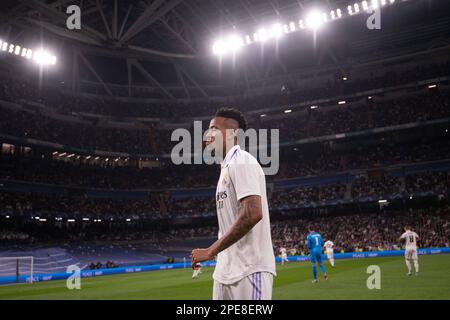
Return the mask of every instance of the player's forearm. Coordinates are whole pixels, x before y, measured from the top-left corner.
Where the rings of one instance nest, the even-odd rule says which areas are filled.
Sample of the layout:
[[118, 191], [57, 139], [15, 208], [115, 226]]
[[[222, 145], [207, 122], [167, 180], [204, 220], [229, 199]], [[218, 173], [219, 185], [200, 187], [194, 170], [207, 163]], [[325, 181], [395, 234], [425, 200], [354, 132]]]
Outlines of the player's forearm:
[[209, 249], [212, 256], [215, 256], [222, 251], [226, 249], [238, 241], [246, 235], [262, 218], [261, 198], [258, 196], [251, 196], [251, 199], [244, 199], [240, 204], [238, 217], [236, 221], [225, 235], [216, 241]]

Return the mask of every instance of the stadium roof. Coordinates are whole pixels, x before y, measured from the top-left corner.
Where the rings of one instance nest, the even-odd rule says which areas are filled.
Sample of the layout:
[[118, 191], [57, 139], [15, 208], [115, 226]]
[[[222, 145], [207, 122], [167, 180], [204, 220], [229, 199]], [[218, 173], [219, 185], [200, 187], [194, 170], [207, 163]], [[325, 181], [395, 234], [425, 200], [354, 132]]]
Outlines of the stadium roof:
[[[448, 1], [438, 0], [433, 2], [418, 0], [399, 1], [398, 6], [383, 16], [387, 27], [379, 33], [365, 29], [366, 16], [335, 23], [335, 27], [327, 29], [314, 41], [309, 33], [290, 36], [292, 41], [286, 41], [261, 53], [260, 46], [254, 46], [236, 60], [219, 62], [210, 49], [215, 38], [234, 31], [250, 34], [262, 25], [278, 21], [287, 22], [300, 17], [312, 8], [325, 9], [345, 8], [356, 1], [342, 0], [82, 0], [1, 0], [0, 5], [0, 37], [22, 45], [35, 46], [43, 44], [54, 49], [66, 71], [66, 82], [70, 82], [73, 90], [83, 89], [82, 83], [97, 83], [103, 93], [113, 95], [109, 83], [131, 87], [138, 84], [146, 84], [154, 89], [158, 97], [171, 99], [183, 97], [206, 97], [224, 95], [223, 93], [246, 89], [263, 88], [270, 83], [284, 83], [292, 72], [304, 68], [331, 64], [341, 69], [356, 54], [348, 48], [355, 45], [351, 40], [358, 38], [358, 45], [364, 46], [369, 53], [381, 50], [380, 40], [387, 47], [398, 47], [397, 38], [388, 37], [380, 38], [380, 34], [397, 31], [410, 25], [439, 23], [446, 16], [442, 6], [448, 5]], [[66, 8], [70, 5], [78, 5], [81, 10], [81, 31], [68, 30], [66, 26]], [[403, 42], [410, 43], [415, 34], [410, 31]], [[442, 34], [448, 35], [448, 27], [440, 25]], [[424, 8], [428, 8], [432, 14], [425, 14]], [[414, 20], [422, 12], [422, 17]]]

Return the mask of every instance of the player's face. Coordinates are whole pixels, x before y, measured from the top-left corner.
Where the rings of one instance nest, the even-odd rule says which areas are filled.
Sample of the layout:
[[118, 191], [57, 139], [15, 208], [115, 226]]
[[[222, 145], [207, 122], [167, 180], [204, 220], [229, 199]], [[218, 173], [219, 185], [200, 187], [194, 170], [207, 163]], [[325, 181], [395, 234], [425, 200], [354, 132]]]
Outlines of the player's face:
[[224, 150], [224, 143], [231, 137], [227, 137], [227, 129], [230, 130], [227, 126], [226, 118], [220, 117], [214, 117], [210, 122], [209, 128], [206, 135], [206, 144], [208, 148], [213, 148], [217, 150]]

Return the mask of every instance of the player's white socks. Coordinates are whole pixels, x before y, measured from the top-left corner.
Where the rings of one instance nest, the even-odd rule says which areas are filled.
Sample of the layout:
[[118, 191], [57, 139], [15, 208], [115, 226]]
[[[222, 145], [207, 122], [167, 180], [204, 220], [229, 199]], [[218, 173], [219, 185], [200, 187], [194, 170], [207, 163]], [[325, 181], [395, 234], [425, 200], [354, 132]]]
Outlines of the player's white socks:
[[330, 259], [331, 266], [334, 267], [334, 259]]
[[408, 274], [412, 273], [411, 272], [411, 264], [409, 260], [405, 260], [408, 271]]
[[419, 264], [417, 260], [414, 260], [414, 265], [416, 273], [419, 273]]

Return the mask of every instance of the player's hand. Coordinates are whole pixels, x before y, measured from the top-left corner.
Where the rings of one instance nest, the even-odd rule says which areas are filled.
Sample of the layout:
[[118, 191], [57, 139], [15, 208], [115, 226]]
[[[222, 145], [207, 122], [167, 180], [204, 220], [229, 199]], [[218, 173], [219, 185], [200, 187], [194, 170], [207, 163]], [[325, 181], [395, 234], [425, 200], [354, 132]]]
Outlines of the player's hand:
[[193, 249], [192, 252], [191, 256], [192, 268], [195, 269], [197, 263], [206, 261], [214, 259], [209, 249]]

